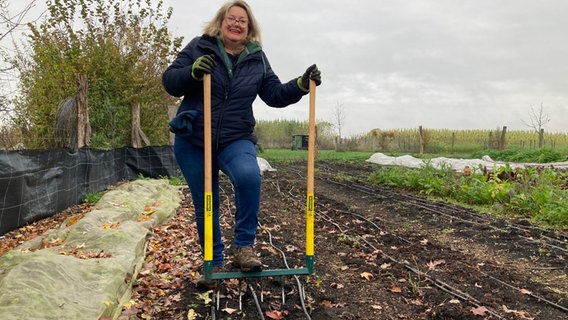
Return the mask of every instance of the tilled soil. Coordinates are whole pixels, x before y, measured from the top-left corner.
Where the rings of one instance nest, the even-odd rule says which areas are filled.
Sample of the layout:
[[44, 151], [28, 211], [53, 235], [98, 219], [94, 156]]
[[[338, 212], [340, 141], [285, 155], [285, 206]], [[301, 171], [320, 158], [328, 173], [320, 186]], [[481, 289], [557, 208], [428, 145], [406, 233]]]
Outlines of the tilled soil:
[[[338, 163], [317, 161], [315, 177], [315, 266], [313, 275], [223, 280], [218, 291], [204, 292], [197, 289], [195, 283], [202, 269], [202, 260], [197, 240], [189, 191], [184, 187], [185, 200], [173, 219], [156, 228], [148, 246], [145, 264], [134, 286], [131, 300], [120, 319], [540, 319], [568, 319], [568, 232], [543, 229], [523, 220], [503, 219], [440, 201], [432, 201], [407, 192], [373, 186], [368, 181], [368, 176], [379, 167], [369, 163]], [[256, 249], [266, 269], [300, 268], [305, 266], [305, 227], [306, 163], [272, 163], [277, 172], [264, 172], [261, 210]], [[227, 247], [225, 271], [231, 271], [231, 232], [234, 210], [231, 185], [223, 177], [221, 214]]]
[[[443, 202], [435, 202], [406, 192], [372, 186], [367, 179], [378, 165], [317, 162], [315, 178], [316, 211], [315, 234], [315, 272], [311, 275], [222, 281], [217, 292], [205, 293], [214, 300], [210, 303], [192, 282], [199, 276], [200, 264], [195, 260], [192, 270], [196, 271], [178, 289], [179, 299], [157, 314], [157, 318], [168, 316], [185, 320], [188, 311], [199, 319], [489, 319], [568, 319], [568, 234], [564, 231], [552, 231], [534, 226], [526, 221], [507, 220]], [[259, 229], [256, 248], [266, 269], [305, 267], [305, 205], [306, 163], [273, 164], [277, 171], [264, 173]], [[230, 246], [233, 208], [231, 185], [224, 181], [222, 214], [227, 245]], [[226, 269], [230, 271], [231, 248], [226, 251], [228, 262]], [[180, 310], [175, 317], [172, 310]]]

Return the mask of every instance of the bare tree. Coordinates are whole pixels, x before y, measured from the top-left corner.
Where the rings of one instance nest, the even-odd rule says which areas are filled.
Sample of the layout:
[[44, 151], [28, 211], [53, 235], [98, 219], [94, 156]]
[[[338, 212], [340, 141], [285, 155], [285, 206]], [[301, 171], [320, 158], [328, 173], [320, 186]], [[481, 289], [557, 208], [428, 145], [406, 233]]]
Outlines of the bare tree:
[[19, 35], [15, 35], [16, 31], [26, 30], [28, 21], [26, 21], [28, 15], [31, 9], [36, 6], [36, 0], [30, 0], [28, 4], [19, 4], [20, 9], [12, 15], [9, 9], [9, 0], [0, 0], [0, 60], [2, 60], [0, 67], [0, 125], [3, 117], [6, 119], [11, 109], [9, 97], [13, 94], [10, 90], [9, 83], [15, 79], [13, 72], [14, 66], [9, 63], [16, 47], [16, 40]]
[[537, 111], [532, 105], [529, 115], [529, 121], [527, 122], [523, 121], [528, 127], [532, 128], [535, 132], [540, 133], [543, 128], [544, 130], [544, 126], [551, 121], [550, 117], [544, 111], [544, 107], [542, 103], [538, 109]]
[[337, 130], [339, 139], [343, 138], [342, 137], [342, 130], [345, 123], [346, 116], [343, 103], [337, 102], [336, 106], [333, 113], [333, 123]]
[[[28, 14], [32, 8], [36, 6], [36, 0], [32, 0], [20, 10], [14, 14], [9, 13], [9, 5], [8, 0], [0, 0], [0, 41], [4, 42], [7, 38], [11, 37], [12, 43], [15, 41], [14, 32], [16, 31], [25, 29], [29, 21], [25, 20]], [[5, 47], [5, 43], [2, 43], [1, 47], [2, 55], [5, 55], [9, 50]], [[2, 68], [0, 71], [4, 72], [7, 68]]]
[[529, 122], [522, 121], [528, 126], [538, 133], [539, 137], [539, 147], [543, 147], [544, 141], [544, 126], [551, 121], [550, 117], [545, 113], [543, 104], [541, 103], [540, 107], [537, 111], [532, 105], [529, 115]]

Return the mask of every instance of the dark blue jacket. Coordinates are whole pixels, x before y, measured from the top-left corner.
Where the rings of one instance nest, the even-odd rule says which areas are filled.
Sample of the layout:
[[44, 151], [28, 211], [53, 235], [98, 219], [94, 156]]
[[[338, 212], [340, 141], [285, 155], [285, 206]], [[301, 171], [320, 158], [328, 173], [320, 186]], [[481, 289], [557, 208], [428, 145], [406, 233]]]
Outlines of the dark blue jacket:
[[204, 126], [203, 119], [203, 82], [192, 77], [191, 72], [193, 62], [199, 57], [206, 54], [213, 54], [217, 67], [212, 75], [211, 102], [212, 109], [211, 119], [213, 150], [218, 152], [235, 140], [246, 139], [256, 143], [256, 138], [253, 134], [255, 123], [252, 105], [257, 95], [268, 105], [272, 107], [284, 107], [299, 101], [306, 93], [299, 88], [295, 79], [283, 84], [271, 68], [269, 63], [260, 46], [250, 43], [234, 64], [225, 54], [219, 39], [204, 35], [195, 38], [181, 51], [171, 65], [165, 70], [162, 79], [165, 90], [170, 94], [176, 97], [184, 97], [178, 109], [178, 115], [185, 111], [196, 110], [197, 114], [192, 123], [191, 135], [183, 136], [195, 145], [203, 147]]

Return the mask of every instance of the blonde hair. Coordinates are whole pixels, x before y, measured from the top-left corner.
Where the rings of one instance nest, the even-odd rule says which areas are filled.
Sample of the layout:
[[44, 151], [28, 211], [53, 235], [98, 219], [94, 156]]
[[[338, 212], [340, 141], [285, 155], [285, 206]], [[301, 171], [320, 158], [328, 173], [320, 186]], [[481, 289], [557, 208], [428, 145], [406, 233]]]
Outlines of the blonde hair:
[[248, 19], [248, 33], [246, 38], [246, 42], [249, 43], [253, 42], [261, 45], [261, 41], [260, 30], [258, 23], [252, 12], [251, 8], [245, 1], [239, 0], [229, 2], [225, 3], [217, 12], [213, 19], [206, 24], [203, 30], [204, 33], [212, 37], [221, 36], [221, 28], [223, 20], [224, 20], [229, 9], [236, 6], [242, 8], [247, 13]]

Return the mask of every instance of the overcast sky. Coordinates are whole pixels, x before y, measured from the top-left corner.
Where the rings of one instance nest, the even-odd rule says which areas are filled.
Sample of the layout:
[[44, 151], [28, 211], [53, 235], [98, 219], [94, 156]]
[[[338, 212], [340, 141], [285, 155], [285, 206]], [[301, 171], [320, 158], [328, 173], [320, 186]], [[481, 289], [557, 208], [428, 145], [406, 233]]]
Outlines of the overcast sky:
[[[511, 130], [528, 130], [531, 108], [538, 110], [542, 104], [551, 121], [544, 127], [548, 131], [568, 133], [568, 1], [562, 0], [360, 0], [351, 2], [334, 0], [290, 0], [282, 1], [248, 0], [261, 27], [263, 47], [273, 68], [283, 82], [298, 76], [312, 63], [316, 63], [322, 72], [322, 85], [318, 87], [316, 118], [334, 123], [333, 116], [338, 105], [342, 105], [346, 115], [343, 131], [345, 136], [365, 133], [372, 129], [411, 128], [421, 125], [427, 128], [468, 129], [494, 129], [505, 125]], [[173, 16], [170, 27], [175, 36], [184, 36], [184, 45], [193, 37], [202, 33], [203, 26], [225, 1], [211, 0], [163, 0], [166, 7], [173, 6]], [[264, 120], [281, 119], [307, 120], [308, 98], [304, 97], [298, 104], [282, 109], [269, 108], [258, 99], [255, 105], [256, 118]]]

